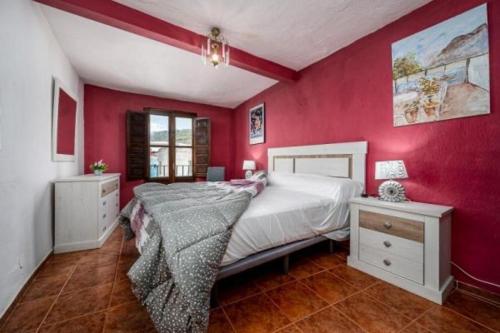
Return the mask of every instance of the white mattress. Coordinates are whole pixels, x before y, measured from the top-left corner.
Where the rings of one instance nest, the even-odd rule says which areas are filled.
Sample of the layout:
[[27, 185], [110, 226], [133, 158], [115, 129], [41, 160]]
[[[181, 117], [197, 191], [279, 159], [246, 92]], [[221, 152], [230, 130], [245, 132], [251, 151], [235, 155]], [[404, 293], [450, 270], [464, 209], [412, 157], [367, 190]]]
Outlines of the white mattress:
[[270, 185], [260, 194], [252, 200], [248, 208], [236, 223], [225, 255], [222, 262], [223, 266], [233, 263], [250, 255], [268, 249], [295, 241], [313, 237], [322, 234], [345, 228], [348, 223], [348, 200], [355, 195], [359, 195], [361, 188], [341, 191], [335, 191], [335, 195], [320, 195], [287, 187]]

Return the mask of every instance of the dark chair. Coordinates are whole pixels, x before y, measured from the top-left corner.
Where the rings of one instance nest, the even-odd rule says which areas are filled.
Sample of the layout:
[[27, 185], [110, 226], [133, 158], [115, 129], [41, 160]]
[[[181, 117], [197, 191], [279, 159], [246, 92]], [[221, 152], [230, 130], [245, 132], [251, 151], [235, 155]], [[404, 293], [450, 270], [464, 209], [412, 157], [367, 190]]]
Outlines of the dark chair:
[[225, 167], [208, 167], [207, 172], [207, 181], [224, 181], [225, 179]]

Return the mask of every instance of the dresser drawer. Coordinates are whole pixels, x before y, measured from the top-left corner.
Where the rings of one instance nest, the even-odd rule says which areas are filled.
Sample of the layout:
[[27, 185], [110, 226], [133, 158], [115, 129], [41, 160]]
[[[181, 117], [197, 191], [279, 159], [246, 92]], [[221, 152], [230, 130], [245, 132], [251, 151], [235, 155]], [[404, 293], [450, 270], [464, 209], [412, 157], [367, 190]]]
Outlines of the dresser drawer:
[[368, 229], [411, 240], [418, 242], [423, 243], [424, 239], [424, 223], [417, 221], [378, 213], [361, 210], [359, 212], [359, 226]]
[[420, 262], [416, 262], [400, 256], [364, 244], [360, 244], [359, 253], [359, 259], [362, 261], [380, 268], [392, 273], [421, 284], [423, 284], [424, 263]]
[[424, 263], [424, 244], [419, 242], [398, 237], [388, 234], [364, 228], [359, 228], [359, 243], [362, 245], [366, 245], [391, 254], [400, 256], [409, 260], [420, 263]]
[[101, 185], [100, 197], [104, 197], [118, 189], [119, 185], [119, 180], [117, 179], [116, 179], [109, 181], [102, 184]]

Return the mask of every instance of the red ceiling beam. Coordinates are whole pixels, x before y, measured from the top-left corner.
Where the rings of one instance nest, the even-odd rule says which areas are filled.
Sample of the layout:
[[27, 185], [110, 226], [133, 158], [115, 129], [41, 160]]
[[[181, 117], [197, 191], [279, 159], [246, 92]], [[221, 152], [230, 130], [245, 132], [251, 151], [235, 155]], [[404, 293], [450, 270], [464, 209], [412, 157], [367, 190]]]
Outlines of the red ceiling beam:
[[[126, 6], [120, 4], [110, 0], [34, 0], [40, 3], [127, 31], [148, 38], [195, 53], [201, 54], [201, 45], [206, 42], [206, 37], [159, 19], [147, 14]], [[237, 67], [274, 79], [280, 81], [295, 81], [298, 77], [298, 73], [294, 70], [265, 59], [258, 57], [239, 49], [232, 47], [231, 52], [230, 64]]]

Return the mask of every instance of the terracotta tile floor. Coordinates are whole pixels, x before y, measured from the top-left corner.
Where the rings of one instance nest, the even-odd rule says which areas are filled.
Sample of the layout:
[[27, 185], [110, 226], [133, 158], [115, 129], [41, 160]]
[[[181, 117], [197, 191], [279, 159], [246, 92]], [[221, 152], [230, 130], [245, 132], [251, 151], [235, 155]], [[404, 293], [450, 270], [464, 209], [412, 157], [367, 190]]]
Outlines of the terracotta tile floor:
[[[219, 305], [211, 310], [209, 332], [233, 333], [246, 332], [252, 333], [267, 332], [296, 333], [319, 332], [329, 333], [342, 332], [453, 332], [500, 332], [500, 306], [496, 303], [485, 302], [465, 291], [455, 290], [444, 306], [440, 306], [346, 266], [346, 251], [338, 250], [333, 254], [329, 254], [324, 243], [292, 256], [290, 274], [281, 274], [279, 262], [271, 263], [220, 282], [218, 300]], [[137, 301], [132, 293], [126, 273], [138, 256], [133, 243], [122, 241], [121, 229], [117, 229], [101, 249], [51, 256], [26, 288], [13, 309], [3, 321], [2, 332], [155, 332], [146, 311]]]

